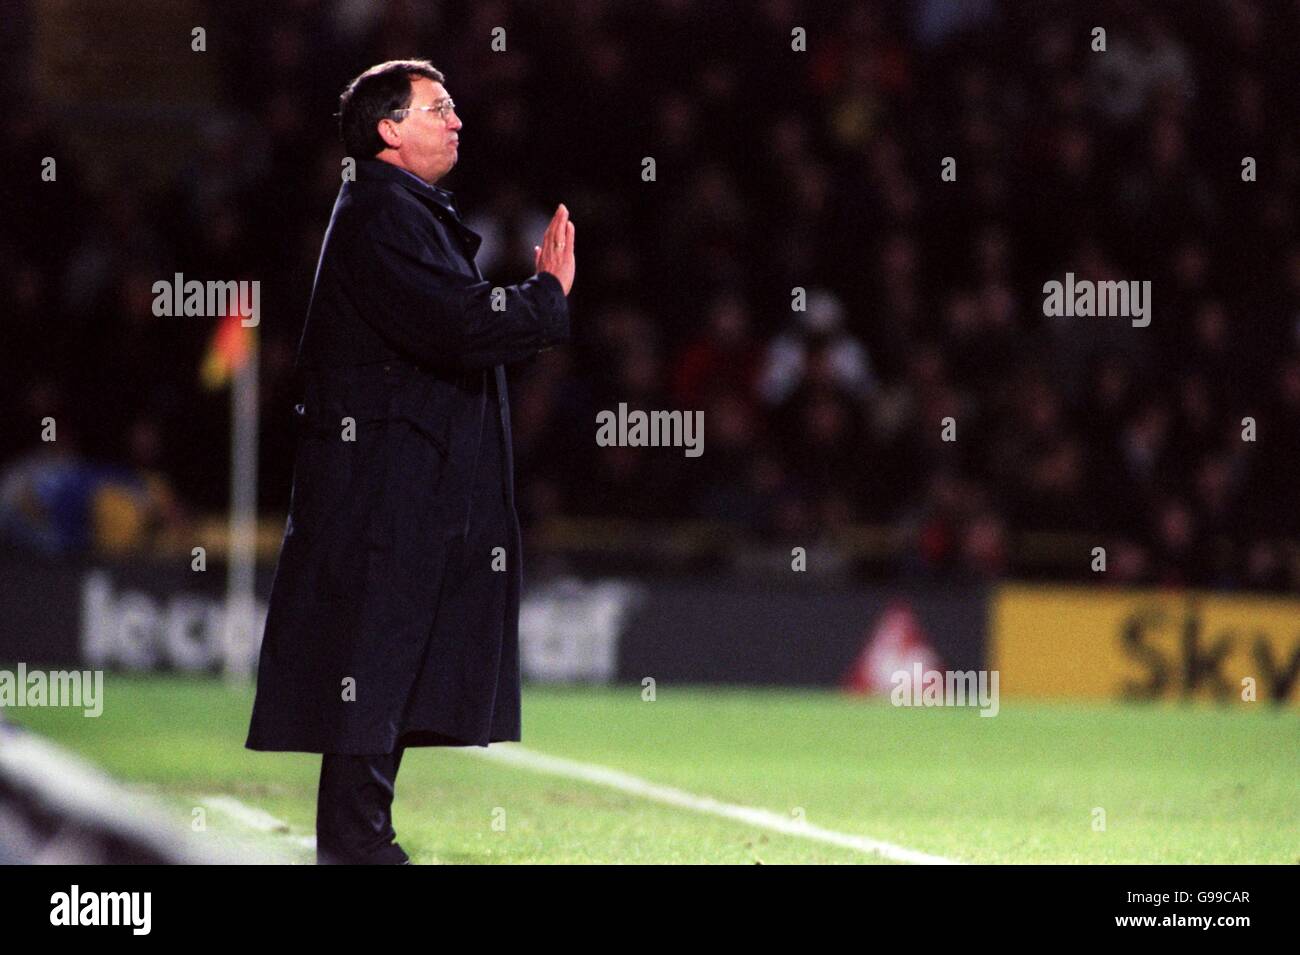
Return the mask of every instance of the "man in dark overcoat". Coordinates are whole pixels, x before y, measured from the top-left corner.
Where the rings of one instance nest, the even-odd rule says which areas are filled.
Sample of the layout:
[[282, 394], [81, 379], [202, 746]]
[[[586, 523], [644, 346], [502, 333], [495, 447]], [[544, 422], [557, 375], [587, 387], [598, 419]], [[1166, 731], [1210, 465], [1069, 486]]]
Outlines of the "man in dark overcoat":
[[356, 176], [345, 175], [322, 247], [297, 363], [302, 389], [291, 502], [268, 608], [247, 748], [323, 754], [316, 815], [319, 862], [407, 863], [391, 824], [393, 785], [405, 747], [480, 745], [521, 739], [518, 625], [521, 584], [521, 542], [514, 501], [509, 411], [504, 367], [569, 338], [568, 296], [574, 277], [574, 227], [561, 204], [535, 251], [536, 274], [517, 286], [493, 287], [473, 262], [481, 238], [462, 224], [454, 195], [434, 184], [456, 165], [461, 124], [440, 72], [422, 59], [373, 66], [350, 84], [340, 98], [340, 127]]

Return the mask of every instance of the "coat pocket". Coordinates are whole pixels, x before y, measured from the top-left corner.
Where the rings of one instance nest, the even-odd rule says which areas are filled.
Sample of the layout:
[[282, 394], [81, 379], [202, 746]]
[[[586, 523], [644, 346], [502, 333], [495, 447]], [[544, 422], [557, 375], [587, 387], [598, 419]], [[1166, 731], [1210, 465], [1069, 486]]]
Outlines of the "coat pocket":
[[342, 374], [323, 383], [310, 381], [302, 403], [293, 409], [300, 428], [290, 515], [294, 535], [309, 552], [327, 594], [354, 593], [368, 577], [372, 556], [379, 552], [409, 553], [404, 547], [435, 522], [437, 491], [449, 458], [448, 421], [425, 396], [418, 382]]
[[[298, 440], [290, 502], [288, 539], [302, 555], [301, 563], [310, 579], [303, 582], [305, 590], [331, 596], [347, 595], [354, 592], [365, 569], [365, 552], [358, 540], [358, 520], [349, 502], [355, 498], [355, 461], [337, 435], [309, 429], [305, 424]], [[298, 411], [300, 422], [306, 416]]]
[[428, 530], [429, 521], [438, 520], [439, 489], [449, 469], [453, 410], [431, 377], [386, 375], [387, 365], [352, 369], [317, 392], [315, 414], [309, 404], [303, 411], [309, 429], [342, 440], [350, 458], [353, 484], [345, 504], [354, 520], [364, 528], [363, 543], [370, 550], [393, 549], [398, 538]]

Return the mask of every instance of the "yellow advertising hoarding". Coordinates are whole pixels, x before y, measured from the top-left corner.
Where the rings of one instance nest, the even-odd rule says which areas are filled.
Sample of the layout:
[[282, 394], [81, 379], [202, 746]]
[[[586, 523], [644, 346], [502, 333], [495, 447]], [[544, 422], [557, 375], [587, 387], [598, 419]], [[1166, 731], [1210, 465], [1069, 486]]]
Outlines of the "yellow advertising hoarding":
[[989, 621], [989, 666], [1000, 671], [1001, 692], [1007, 695], [1066, 698], [1081, 697], [1121, 699], [1197, 699], [1223, 702], [1300, 704], [1300, 599], [1251, 596], [1229, 596], [1188, 591], [1051, 587], [1006, 584], [994, 592]]

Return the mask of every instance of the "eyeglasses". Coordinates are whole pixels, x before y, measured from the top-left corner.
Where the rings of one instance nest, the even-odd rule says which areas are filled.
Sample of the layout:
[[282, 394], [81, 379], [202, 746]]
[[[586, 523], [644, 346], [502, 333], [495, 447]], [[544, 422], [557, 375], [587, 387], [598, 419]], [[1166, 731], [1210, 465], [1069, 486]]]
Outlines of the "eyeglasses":
[[431, 111], [437, 113], [439, 118], [446, 122], [448, 114], [454, 111], [455, 105], [451, 99], [446, 99], [434, 105], [415, 107], [410, 107], [391, 110], [392, 114], [414, 111]]

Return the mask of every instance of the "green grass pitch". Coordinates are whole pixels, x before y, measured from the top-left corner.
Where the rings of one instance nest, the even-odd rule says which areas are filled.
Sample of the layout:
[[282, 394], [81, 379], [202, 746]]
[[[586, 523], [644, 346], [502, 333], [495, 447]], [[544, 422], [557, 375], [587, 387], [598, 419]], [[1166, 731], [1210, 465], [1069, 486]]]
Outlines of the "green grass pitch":
[[[588, 688], [525, 687], [522, 745], [531, 750], [614, 769], [697, 795], [805, 819], [812, 825], [970, 863], [1297, 863], [1300, 857], [1300, 713], [1265, 707], [1003, 702], [999, 716], [981, 719], [975, 709], [907, 708], [820, 691], [661, 686], [654, 702], [642, 701], [640, 686]], [[422, 748], [407, 751], [397, 782], [393, 825], [414, 863], [867, 863], [883, 861], [869, 854], [665, 804], [589, 782], [552, 776], [452, 749]], [[285, 861], [315, 861], [301, 837], [313, 835], [319, 755], [254, 753], [243, 748], [252, 699], [252, 688], [230, 688], [217, 679], [107, 675], [103, 716], [88, 719], [73, 709], [12, 708], [7, 717], [92, 760], [131, 787], [156, 793], [177, 810], [177, 833], [188, 839], [211, 839]], [[213, 806], [204, 832], [190, 833], [191, 811], [213, 795], [227, 795], [289, 824], [288, 832], [257, 832]]]

